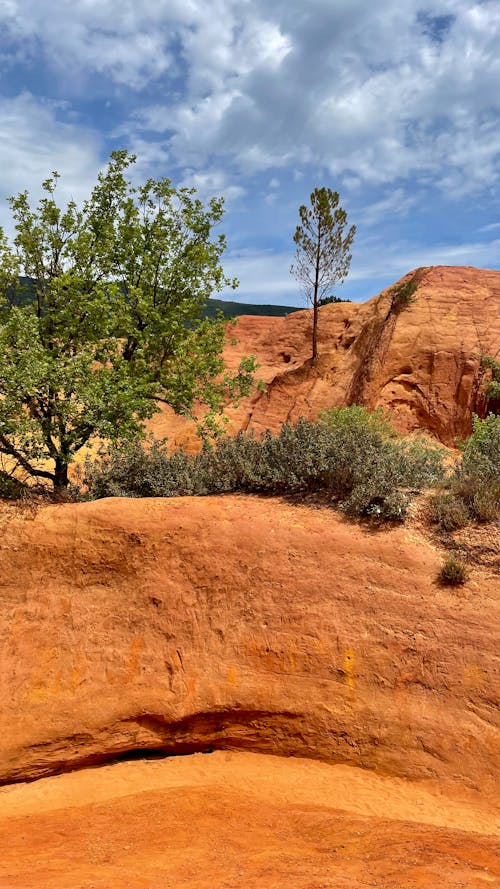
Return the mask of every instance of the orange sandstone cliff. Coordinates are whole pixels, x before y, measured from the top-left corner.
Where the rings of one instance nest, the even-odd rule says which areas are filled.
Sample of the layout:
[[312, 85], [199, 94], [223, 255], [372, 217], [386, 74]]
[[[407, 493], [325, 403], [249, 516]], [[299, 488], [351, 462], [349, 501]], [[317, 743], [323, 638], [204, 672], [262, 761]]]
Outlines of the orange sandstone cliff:
[[[314, 365], [310, 360], [312, 311], [306, 310], [281, 318], [241, 316], [235, 331], [239, 344], [225, 348], [227, 366], [236, 368], [242, 355], [255, 354], [260, 364], [258, 375], [267, 384], [267, 391], [243, 400], [238, 408], [229, 410], [229, 431], [252, 429], [258, 434], [267, 428], [277, 431], [283, 422], [301, 417], [315, 418], [320, 411], [336, 405], [363, 404], [372, 409], [379, 406], [389, 411], [397, 428], [402, 432], [429, 431], [447, 445], [470, 434], [472, 413], [484, 411], [484, 401], [480, 393], [481, 355], [500, 355], [500, 272], [466, 267], [437, 266], [410, 272], [401, 282], [414, 280], [416, 287], [413, 302], [398, 311], [390, 308], [395, 285], [363, 304], [346, 303], [329, 305], [319, 309], [319, 359]], [[169, 437], [172, 446], [182, 444], [191, 449], [197, 447], [193, 424], [166, 411], [154, 417], [152, 428], [156, 435]]]
[[5, 507], [1, 519], [2, 608], [0, 615], [0, 781], [21, 781], [104, 761], [120, 754], [157, 749], [178, 753], [227, 748], [306, 757], [368, 768], [387, 775], [438, 781], [477, 789], [498, 800], [498, 765], [500, 752], [498, 635], [500, 591], [497, 578], [479, 570], [462, 597], [435, 584], [440, 557], [416, 531], [401, 527], [378, 534], [344, 521], [326, 508], [316, 509], [247, 496], [159, 500], [114, 500], [43, 507], [34, 517]]

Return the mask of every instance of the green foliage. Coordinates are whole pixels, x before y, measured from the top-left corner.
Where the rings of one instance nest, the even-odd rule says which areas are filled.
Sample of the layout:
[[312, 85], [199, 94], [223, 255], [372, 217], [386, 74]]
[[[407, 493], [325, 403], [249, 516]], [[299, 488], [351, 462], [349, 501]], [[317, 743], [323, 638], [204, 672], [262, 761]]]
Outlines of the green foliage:
[[[135, 188], [125, 176], [136, 157], [116, 150], [81, 209], [71, 200], [64, 210], [56, 205], [57, 172], [43, 183], [44, 198], [32, 209], [25, 191], [10, 201], [15, 224], [15, 250], [0, 233], [0, 450], [31, 475], [64, 488], [68, 482], [68, 467], [77, 451], [96, 435], [118, 444], [142, 435], [143, 422], [154, 414], [162, 401], [180, 413], [189, 413], [195, 400], [207, 405], [207, 425], [213, 424], [226, 399], [249, 393], [254, 362], [247, 358], [234, 376], [225, 374], [221, 354], [226, 331], [221, 319], [203, 319], [203, 309], [211, 293], [236, 282], [226, 279], [220, 261], [226, 243], [223, 234], [213, 239], [210, 233], [223, 217], [223, 199], [213, 199], [205, 207], [192, 189], [173, 187], [169, 179], [150, 180]], [[19, 285], [20, 272], [31, 284], [31, 300]]]
[[312, 357], [314, 361], [317, 356], [317, 311], [319, 303], [334, 286], [343, 282], [348, 273], [352, 256], [350, 251], [356, 231], [355, 225], [347, 228], [347, 213], [339, 204], [339, 194], [328, 188], [322, 187], [311, 192], [309, 208], [304, 205], [299, 207], [300, 224], [296, 228], [294, 239], [296, 247], [296, 259], [290, 270], [302, 286], [306, 296], [313, 306]]
[[406, 308], [414, 302], [416, 298], [417, 284], [416, 276], [414, 276], [406, 282], [403, 282], [392, 287], [389, 292], [391, 297], [391, 311], [395, 312], [399, 312]]
[[483, 368], [491, 371], [491, 378], [486, 387], [486, 395], [489, 402], [496, 401], [500, 401], [500, 362], [491, 356], [484, 355], [481, 360], [481, 365]]
[[154, 442], [145, 446], [143, 440], [123, 443], [120, 447], [109, 447], [101, 449], [98, 459], [94, 461], [87, 459], [83, 474], [84, 484], [89, 487], [89, 494], [93, 500], [105, 497], [129, 496], [136, 497], [168, 497], [176, 494], [185, 495], [199, 493], [193, 489], [191, 458], [181, 451], [168, 456], [163, 442]]
[[[294, 426], [285, 424], [277, 436], [267, 431], [261, 440], [240, 432], [236, 438], [225, 438], [195, 457], [180, 452], [170, 455], [158, 444], [148, 451], [139, 443], [129, 450], [111, 450], [87, 470], [85, 481], [93, 498], [114, 495], [133, 496], [172, 496], [176, 494], [213, 494], [239, 491], [275, 494], [320, 493], [348, 513], [387, 519], [403, 519], [413, 493], [432, 483], [441, 473], [440, 452], [419, 442], [392, 441], [376, 429], [380, 419], [363, 423], [359, 420], [359, 409], [344, 408], [342, 416], [333, 423], [301, 420]], [[350, 411], [358, 419], [351, 422]]]
[[300, 307], [268, 304], [252, 304], [212, 298], [205, 303], [204, 312], [204, 317], [216, 317], [219, 312], [227, 319], [231, 319], [243, 315], [261, 316], [270, 317], [284, 317], [295, 312], [300, 311]]
[[500, 418], [490, 414], [484, 420], [474, 415], [473, 422], [473, 433], [466, 441], [462, 448], [462, 459], [461, 472], [468, 477], [481, 477], [488, 481], [500, 480]]
[[19, 500], [25, 492], [25, 485], [21, 482], [3, 470], [0, 470], [0, 500]]
[[343, 299], [333, 295], [323, 297], [318, 300], [318, 306], [322, 306], [330, 304], [336, 304], [350, 302], [352, 301], [348, 299]]
[[[300, 307], [294, 306], [267, 304], [251, 304], [210, 297], [205, 301], [201, 314], [202, 318], [216, 318], [223, 316], [225, 320], [232, 320], [242, 315], [273, 317], [285, 317], [293, 312], [301, 311]], [[10, 302], [15, 298], [17, 303], [26, 303], [33, 302], [36, 298], [36, 283], [32, 279], [21, 276], [15, 286], [11, 289]], [[349, 302], [349, 300], [342, 300], [342, 302]]]
[[500, 418], [491, 414], [484, 419], [474, 418], [473, 433], [467, 440], [463, 447], [461, 463], [457, 469], [454, 481], [456, 492], [468, 506], [473, 516], [480, 521], [489, 521], [500, 515]]
[[469, 574], [467, 567], [463, 561], [454, 555], [450, 555], [443, 563], [439, 575], [440, 582], [446, 585], [455, 586], [462, 585], [467, 581]]
[[463, 445], [461, 460], [452, 473], [444, 482], [444, 489], [433, 499], [433, 518], [445, 531], [465, 526], [467, 519], [486, 522], [495, 520], [500, 513], [500, 418], [490, 414], [486, 419], [474, 417], [472, 434]]
[[473, 496], [471, 511], [477, 521], [485, 523], [495, 521], [500, 512], [500, 484], [497, 483], [492, 490], [476, 490]]
[[361, 405], [335, 407], [321, 412], [319, 420], [327, 425], [332, 429], [339, 428], [362, 432], [368, 430], [381, 437], [396, 438], [397, 434], [394, 429], [388, 416], [379, 408], [369, 411]]

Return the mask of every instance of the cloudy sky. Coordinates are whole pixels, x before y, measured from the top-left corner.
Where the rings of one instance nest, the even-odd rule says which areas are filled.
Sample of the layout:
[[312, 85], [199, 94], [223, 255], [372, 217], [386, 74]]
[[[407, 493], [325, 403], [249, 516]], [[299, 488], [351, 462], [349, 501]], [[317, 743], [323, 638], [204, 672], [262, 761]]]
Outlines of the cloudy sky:
[[85, 196], [112, 148], [128, 148], [138, 154], [138, 174], [196, 186], [204, 199], [218, 193], [226, 196], [227, 272], [240, 278], [239, 300], [302, 305], [300, 290], [289, 273], [298, 208], [317, 185], [335, 189], [357, 230], [350, 276], [338, 295], [363, 301], [417, 265], [447, 264], [500, 268], [500, 0], [273, 0], [72, 0], [0, 0], [0, 223], [10, 229], [6, 198], [26, 188], [37, 198], [41, 181], [54, 169], [62, 173], [61, 192], [79, 199]]

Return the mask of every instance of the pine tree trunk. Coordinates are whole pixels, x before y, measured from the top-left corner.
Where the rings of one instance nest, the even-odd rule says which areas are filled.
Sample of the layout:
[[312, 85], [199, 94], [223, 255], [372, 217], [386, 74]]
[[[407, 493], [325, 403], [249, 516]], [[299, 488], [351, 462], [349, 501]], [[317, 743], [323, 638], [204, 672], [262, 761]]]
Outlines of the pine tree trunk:
[[316, 361], [318, 355], [317, 344], [318, 313], [318, 306], [317, 291], [314, 295], [313, 310], [313, 321], [312, 344], [312, 358], [313, 362]]
[[322, 233], [321, 224], [321, 220], [319, 220], [318, 225], [315, 265], [315, 276], [313, 296], [313, 323], [312, 346], [312, 361], [315, 362], [318, 356], [317, 341], [318, 315], [318, 300], [319, 280], [320, 268], [321, 246]]

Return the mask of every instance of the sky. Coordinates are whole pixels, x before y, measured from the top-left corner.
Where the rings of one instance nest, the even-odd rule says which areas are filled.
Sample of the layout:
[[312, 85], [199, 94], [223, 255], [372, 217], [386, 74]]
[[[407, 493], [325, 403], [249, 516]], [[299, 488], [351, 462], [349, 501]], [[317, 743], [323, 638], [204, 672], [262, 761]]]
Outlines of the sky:
[[36, 202], [42, 181], [55, 169], [61, 174], [60, 197], [82, 200], [89, 192], [112, 149], [125, 148], [137, 154], [136, 177], [170, 178], [175, 185], [194, 185], [203, 199], [223, 194], [227, 207], [222, 229], [229, 241], [223, 264], [227, 274], [240, 278], [239, 290], [222, 295], [246, 302], [304, 305], [304, 297], [290, 272], [299, 207], [316, 187], [326, 186], [340, 193], [340, 202], [357, 230], [349, 276], [336, 295], [363, 302], [415, 267], [442, 264], [500, 268], [500, 0], [273, 0], [71, 0], [0, 0], [0, 225], [12, 232], [7, 197], [27, 189]]

